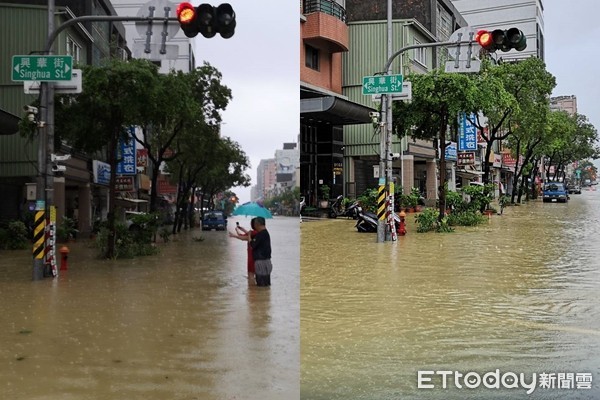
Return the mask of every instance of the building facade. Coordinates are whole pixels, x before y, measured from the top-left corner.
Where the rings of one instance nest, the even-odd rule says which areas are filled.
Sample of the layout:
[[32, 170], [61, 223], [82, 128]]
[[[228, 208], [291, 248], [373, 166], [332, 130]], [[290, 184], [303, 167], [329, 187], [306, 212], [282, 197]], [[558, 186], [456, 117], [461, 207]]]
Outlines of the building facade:
[[[23, 106], [35, 103], [38, 99], [38, 94], [25, 94], [23, 82], [11, 81], [11, 60], [13, 55], [25, 55], [40, 52], [44, 49], [48, 33], [48, 17], [47, 0], [23, 0], [19, 2], [0, 0], [0, 24], [2, 31], [0, 38], [0, 109], [19, 118], [23, 116]], [[0, 198], [0, 220], [22, 219], [26, 220], [34, 208], [37, 195], [33, 189], [38, 174], [37, 152], [40, 145], [37, 134], [31, 141], [18, 135], [0, 136], [0, 191], [4, 194]], [[57, 211], [57, 222], [65, 216], [77, 219], [79, 232], [85, 233], [91, 231], [94, 209], [106, 197], [104, 187], [93, 183], [90, 158], [85, 155], [73, 152], [65, 142], [54, 147], [57, 154], [71, 154], [72, 158], [64, 163], [67, 168], [63, 176], [55, 176], [53, 180], [54, 201]], [[73, 66], [98, 63], [107, 58], [127, 58], [129, 53], [125, 43], [125, 30], [120, 22], [87, 22], [64, 29], [54, 41], [54, 54], [73, 56]], [[70, 19], [84, 15], [116, 15], [109, 1], [101, 0], [55, 0], [54, 27]]]
[[287, 190], [291, 190], [300, 183], [296, 181], [296, 173], [299, 167], [299, 149], [297, 143], [284, 143], [282, 149], [278, 149], [275, 151], [276, 169], [276, 194]]
[[277, 162], [275, 158], [269, 159], [262, 159], [259, 163], [257, 170], [257, 182], [256, 199], [264, 199], [268, 198], [270, 194], [275, 188], [277, 181]]
[[300, 189], [308, 205], [316, 205], [322, 194], [319, 189], [323, 184], [330, 187], [330, 198], [343, 193], [343, 170], [344, 144], [343, 129], [344, 125], [370, 123], [369, 113], [375, 109], [349, 100], [342, 92], [342, 54], [349, 50], [348, 29], [346, 22], [346, 3], [342, 0], [302, 0], [300, 4], [300, 63], [300, 94], [301, 102], [300, 125]]
[[550, 109], [557, 111], [564, 111], [568, 112], [571, 116], [577, 114], [577, 98], [574, 94], [569, 96], [563, 96], [551, 97], [550, 102]]
[[[382, 71], [387, 60], [387, 7], [379, 2], [367, 1], [347, 0], [350, 37], [350, 51], [343, 56], [343, 92], [351, 100], [373, 108], [379, 107], [379, 103], [373, 101], [372, 97], [362, 95], [362, 77], [374, 75]], [[445, 40], [458, 28], [467, 24], [449, 1], [433, 1], [427, 0], [414, 2], [394, 1], [392, 9], [392, 46], [394, 51], [406, 46]], [[345, 153], [344, 162], [345, 193], [347, 197], [358, 197], [367, 189], [376, 187], [378, 183], [380, 136], [374, 125], [346, 126], [344, 132]], [[435, 156], [435, 149], [432, 142], [405, 137], [401, 140], [394, 134], [391, 153], [400, 153], [400, 157], [393, 161], [393, 174], [397, 185], [401, 186], [405, 194], [415, 186], [430, 202], [434, 202], [437, 195], [437, 168]], [[408, 51], [396, 59], [391, 66], [393, 74], [425, 73], [439, 66], [446, 60], [444, 51], [425, 48]]]
[[544, 11], [543, 0], [497, 0], [492, 2], [479, 0], [452, 0], [452, 2], [471, 27], [489, 30], [517, 27], [527, 36], [527, 48], [519, 52], [512, 50], [506, 53], [498, 52], [498, 57], [505, 59], [520, 59], [535, 56], [543, 60], [545, 56], [544, 35]]

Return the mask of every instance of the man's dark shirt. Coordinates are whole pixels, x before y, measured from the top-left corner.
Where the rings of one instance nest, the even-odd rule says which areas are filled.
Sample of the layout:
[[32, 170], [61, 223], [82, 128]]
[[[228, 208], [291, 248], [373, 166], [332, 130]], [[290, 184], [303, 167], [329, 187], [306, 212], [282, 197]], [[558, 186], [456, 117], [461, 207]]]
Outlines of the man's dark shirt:
[[271, 245], [269, 232], [266, 229], [261, 231], [254, 235], [250, 243], [253, 250], [253, 260], [267, 260], [271, 258]]

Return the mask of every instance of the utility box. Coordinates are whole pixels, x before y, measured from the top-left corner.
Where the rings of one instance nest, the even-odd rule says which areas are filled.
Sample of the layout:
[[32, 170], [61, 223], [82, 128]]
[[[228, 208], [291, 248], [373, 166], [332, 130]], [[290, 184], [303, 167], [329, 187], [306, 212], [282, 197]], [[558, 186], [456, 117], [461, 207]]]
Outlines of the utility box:
[[26, 200], [31, 201], [37, 200], [36, 199], [36, 192], [37, 186], [36, 188], [36, 183], [26, 183]]

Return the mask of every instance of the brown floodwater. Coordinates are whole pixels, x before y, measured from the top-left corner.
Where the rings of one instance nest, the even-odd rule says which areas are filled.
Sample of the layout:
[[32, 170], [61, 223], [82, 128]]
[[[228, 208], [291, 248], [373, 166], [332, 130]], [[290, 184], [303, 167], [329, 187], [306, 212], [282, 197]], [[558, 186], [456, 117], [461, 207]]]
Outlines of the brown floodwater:
[[[585, 190], [582, 195], [572, 195], [569, 204], [532, 202], [526, 205], [506, 208], [504, 216], [494, 216], [479, 227], [458, 227], [454, 233], [416, 233], [413, 214], [408, 214], [408, 235], [395, 242], [376, 243], [376, 234], [356, 233], [353, 221], [340, 219], [303, 223], [301, 229], [301, 397], [305, 400], [368, 399], [600, 399], [600, 193]], [[460, 389], [455, 385], [456, 373], [476, 372], [481, 377], [497, 370], [500, 379], [508, 372], [524, 375], [528, 384], [537, 373], [537, 385], [529, 396], [523, 387], [488, 389], [472, 375], [472, 390], [459, 380]], [[434, 388], [418, 388], [418, 371], [452, 371], [444, 390], [441, 374], [421, 375], [432, 379], [421, 384], [433, 384]], [[560, 373], [573, 373], [560, 382], [592, 378], [590, 390], [576, 384], [573, 389], [557, 389]], [[554, 389], [540, 387], [542, 373], [554, 374]], [[494, 377], [488, 377], [488, 384], [493, 387]]]
[[[30, 251], [0, 251], [0, 399], [59, 399], [206, 399], [210, 400], [253, 399], [293, 399], [299, 397], [299, 227], [297, 218], [278, 217], [266, 221], [272, 238], [274, 268], [271, 288], [259, 288], [248, 282], [246, 270], [246, 243], [228, 237], [226, 232], [202, 232], [198, 229], [180, 234], [175, 241], [160, 245], [162, 254], [129, 260], [105, 261], [95, 259], [96, 251], [84, 240], [70, 244], [69, 269], [61, 272], [58, 278], [32, 282], [31, 277], [32, 264]], [[230, 218], [230, 228], [238, 221], [248, 228], [249, 218]], [[201, 243], [193, 239], [201, 236], [205, 238]]]

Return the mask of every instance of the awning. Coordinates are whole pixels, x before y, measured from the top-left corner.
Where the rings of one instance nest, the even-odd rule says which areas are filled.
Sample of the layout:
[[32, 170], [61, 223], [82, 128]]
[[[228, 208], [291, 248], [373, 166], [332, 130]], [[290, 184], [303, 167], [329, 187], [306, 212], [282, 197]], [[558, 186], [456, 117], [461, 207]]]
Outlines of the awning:
[[1, 109], [0, 110], [0, 135], [10, 135], [18, 133], [18, 124], [21, 119], [17, 116]]
[[456, 175], [466, 178], [472, 179], [470, 178], [478, 177], [484, 175], [484, 173], [483, 172], [472, 169], [466, 169], [462, 168], [464, 169], [456, 169]]
[[326, 122], [335, 125], [343, 125], [371, 123], [370, 112], [376, 111], [375, 109], [334, 96], [325, 96], [319, 97], [301, 99], [301, 119], [306, 122]]

